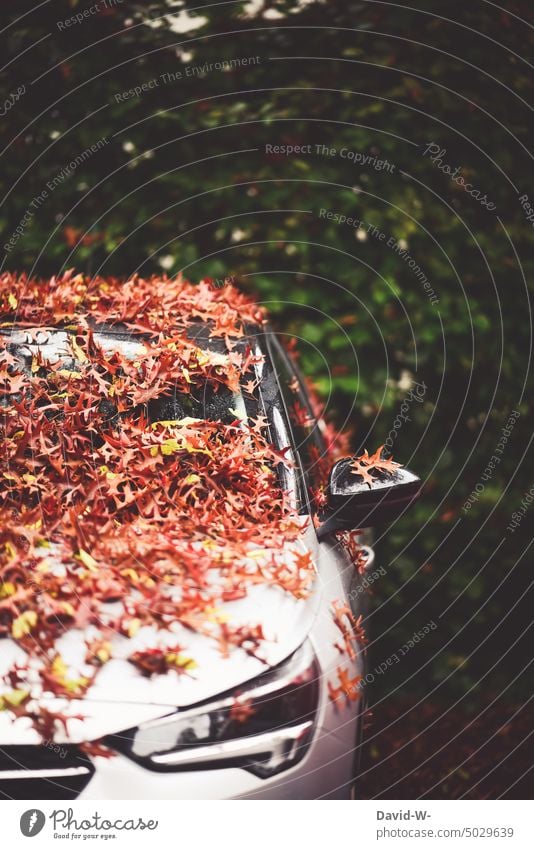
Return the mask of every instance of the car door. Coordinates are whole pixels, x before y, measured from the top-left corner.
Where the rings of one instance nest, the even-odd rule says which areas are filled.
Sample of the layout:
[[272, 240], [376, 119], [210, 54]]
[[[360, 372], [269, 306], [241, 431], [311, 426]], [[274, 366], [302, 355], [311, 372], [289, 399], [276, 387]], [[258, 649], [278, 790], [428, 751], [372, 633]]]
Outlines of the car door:
[[[296, 364], [288, 354], [274, 334], [270, 334], [269, 347], [272, 364], [278, 384], [295, 452], [298, 456], [302, 478], [302, 488], [305, 492], [311, 516], [316, 517], [321, 508], [333, 458], [323, 434], [325, 423], [314, 411], [305, 381]], [[345, 532], [321, 544], [322, 557], [333, 557], [344, 578], [345, 593], [356, 616], [366, 613], [368, 599], [368, 576], [374, 561], [371, 533], [368, 529], [362, 532]]]

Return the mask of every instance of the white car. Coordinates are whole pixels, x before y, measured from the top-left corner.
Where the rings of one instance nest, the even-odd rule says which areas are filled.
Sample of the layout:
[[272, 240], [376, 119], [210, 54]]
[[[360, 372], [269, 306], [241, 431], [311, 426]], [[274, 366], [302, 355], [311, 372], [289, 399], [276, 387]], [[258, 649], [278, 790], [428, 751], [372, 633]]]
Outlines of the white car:
[[[419, 480], [406, 470], [373, 471], [371, 484], [355, 472], [353, 457], [335, 462], [322, 501], [311, 507], [315, 484], [328, 453], [322, 421], [293, 362], [269, 328], [252, 326], [239, 344], [254, 352], [254, 391], [233, 391], [230, 399], [204, 399], [203, 413], [207, 418], [230, 417], [266, 416], [271, 441], [288, 463], [279, 463], [279, 486], [288, 491], [302, 529], [297, 545], [305, 562], [313, 564], [310, 592], [298, 596], [266, 582], [251, 586], [244, 597], [226, 601], [223, 616], [233, 623], [255, 622], [262, 628], [261, 652], [236, 649], [221, 657], [220, 647], [206, 635], [187, 628], [187, 653], [196, 659], [192, 673], [145, 675], [126, 658], [125, 643], [147, 645], [147, 633], [113, 638], [113, 653], [80, 699], [46, 691], [31, 696], [51, 713], [72, 718], [54, 726], [54, 739], [44, 739], [23, 711], [0, 710], [0, 794], [7, 799], [176, 799], [275, 798], [288, 799], [349, 798], [357, 770], [364, 705], [364, 648], [361, 631], [366, 579], [373, 567], [374, 552], [351, 532], [399, 516], [419, 492]], [[25, 366], [68, 356], [70, 330], [61, 327], [43, 330], [14, 326], [1, 328], [0, 342]], [[65, 665], [76, 665], [85, 650], [92, 625], [65, 629], [55, 645]], [[111, 327], [95, 330], [95, 342], [110, 353], [118, 349], [135, 359], [137, 338]], [[28, 657], [24, 642], [7, 633], [0, 641], [0, 679]], [[196, 339], [200, 348], [224, 350], [222, 340], [210, 340], [200, 324]], [[179, 419], [184, 411], [158, 409], [156, 419]], [[45, 551], [48, 565], [54, 561], [54, 545]], [[30, 662], [27, 687], [32, 685]], [[109, 601], [110, 610], [122, 602]], [[269, 560], [269, 550], [258, 555]]]

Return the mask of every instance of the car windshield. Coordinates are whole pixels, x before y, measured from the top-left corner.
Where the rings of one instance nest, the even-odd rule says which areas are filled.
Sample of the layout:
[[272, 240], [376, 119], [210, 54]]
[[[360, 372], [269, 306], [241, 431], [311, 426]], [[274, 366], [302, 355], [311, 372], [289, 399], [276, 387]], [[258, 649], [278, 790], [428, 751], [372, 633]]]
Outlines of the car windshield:
[[[173, 389], [139, 406], [139, 412], [144, 412], [149, 422], [182, 420], [186, 418], [201, 419], [229, 424], [237, 420], [247, 420], [247, 410], [242, 392], [233, 392], [222, 384], [212, 384], [207, 382], [203, 385], [192, 386], [189, 393]], [[71, 333], [64, 329], [37, 328], [27, 329], [12, 327], [0, 330], [1, 335], [7, 337], [7, 348], [24, 370], [33, 372], [37, 354], [46, 362], [57, 364], [60, 360], [63, 370], [76, 372], [77, 364], [73, 357], [70, 343]], [[117, 350], [130, 359], [135, 359], [143, 342], [142, 338], [127, 332], [105, 329], [97, 329], [94, 334], [95, 342], [110, 355]], [[199, 347], [223, 352], [224, 348], [220, 340], [210, 340], [204, 324], [189, 335]], [[117, 409], [113, 402], [107, 398], [102, 400], [99, 411], [103, 416], [103, 422], [117, 420]]]

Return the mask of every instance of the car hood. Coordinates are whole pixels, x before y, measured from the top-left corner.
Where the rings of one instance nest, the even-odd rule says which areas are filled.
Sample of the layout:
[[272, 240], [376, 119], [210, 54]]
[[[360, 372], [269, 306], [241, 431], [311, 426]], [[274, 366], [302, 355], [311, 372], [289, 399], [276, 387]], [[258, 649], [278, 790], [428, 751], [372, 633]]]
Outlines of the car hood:
[[[224, 603], [224, 618], [233, 625], [261, 625], [265, 637], [256, 656], [234, 647], [225, 657], [214, 639], [178, 626], [171, 631], [157, 632], [151, 628], [142, 628], [133, 638], [117, 637], [113, 640], [113, 656], [98, 673], [83, 698], [70, 699], [36, 691], [34, 704], [70, 718], [65, 727], [61, 725], [54, 737], [54, 741], [76, 743], [97, 739], [170, 712], [175, 708], [187, 707], [235, 688], [281, 662], [297, 649], [307, 637], [320, 604], [320, 585], [316, 574], [312, 590], [306, 598], [296, 598], [278, 586], [262, 584], [251, 587], [245, 599]], [[156, 645], [183, 646], [183, 653], [194, 658], [196, 666], [186, 673], [179, 674], [174, 670], [147, 678], [126, 658], [133, 653]], [[39, 737], [28, 716], [21, 716], [14, 721], [6, 710], [0, 712], [0, 745], [39, 743]], [[86, 652], [86, 632], [72, 628], [56, 641], [56, 647], [67, 665], [78, 669]], [[28, 660], [21, 647], [9, 638], [0, 641], [0, 676], [16, 663], [22, 665]], [[305, 552], [316, 547], [315, 530], [308, 524], [298, 545]]]

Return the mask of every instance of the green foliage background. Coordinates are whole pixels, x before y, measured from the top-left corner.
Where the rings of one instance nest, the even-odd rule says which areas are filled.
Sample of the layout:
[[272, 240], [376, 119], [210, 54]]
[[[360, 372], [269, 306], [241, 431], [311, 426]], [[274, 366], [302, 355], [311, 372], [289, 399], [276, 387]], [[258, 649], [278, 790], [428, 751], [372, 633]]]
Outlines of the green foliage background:
[[[5, 253], [2, 268], [48, 275], [72, 267], [92, 273], [123, 275], [181, 270], [192, 279], [233, 275], [268, 304], [278, 328], [301, 339], [305, 371], [315, 376], [332, 416], [353, 426], [355, 446], [374, 448], [386, 439], [406, 397], [410, 377], [427, 387], [423, 403], [413, 403], [394, 443], [394, 454], [425, 478], [425, 495], [415, 509], [377, 542], [379, 559], [388, 570], [377, 586], [371, 622], [371, 667], [389, 657], [417, 630], [434, 619], [439, 625], [402, 664], [376, 680], [377, 692], [395, 692], [397, 685], [449, 698], [472, 698], [477, 691], [522, 693], [530, 686], [522, 671], [530, 643], [530, 553], [525, 549], [533, 508], [513, 534], [505, 529], [534, 480], [526, 453], [531, 441], [531, 393], [526, 386], [530, 365], [533, 232], [518, 199], [529, 190], [532, 77], [524, 56], [532, 42], [528, 2], [510, 2], [505, 10], [484, 1], [416, 0], [409, 6], [342, 0], [301, 4], [289, 0], [254, 4], [189, 2], [173, 6], [182, 21], [187, 8], [198, 26], [185, 34], [172, 30], [167, 3], [118, 2], [67, 28], [57, 24], [90, 6], [61, 0], [52, 3], [4, 3], [0, 15], [5, 29], [1, 77], [3, 98], [23, 84], [27, 90], [1, 119], [2, 200], [0, 221], [5, 245], [29, 208], [35, 213], [13, 249]], [[482, 207], [423, 153], [431, 141], [447, 151], [442, 158], [496, 204], [495, 212]], [[461, 507], [482, 477], [512, 410], [520, 412], [499, 464], [469, 512]], [[440, 303], [432, 304], [409, 264], [384, 243], [399, 239], [428, 278]], [[387, 235], [384, 240], [324, 218], [321, 208], [363, 220]], [[258, 62], [226, 72], [215, 69], [187, 76], [186, 67], [259, 56]], [[102, 138], [108, 141], [82, 162], [35, 206], [50, 180]], [[395, 168], [379, 171], [341, 157], [342, 148], [388, 160]], [[290, 156], [267, 154], [265, 145], [309, 145], [313, 152]], [[137, 96], [116, 97], [155, 78], [158, 82]], [[316, 154], [315, 144], [337, 149], [336, 156]], [[164, 83], [161, 75], [181, 72], [182, 79]]]

